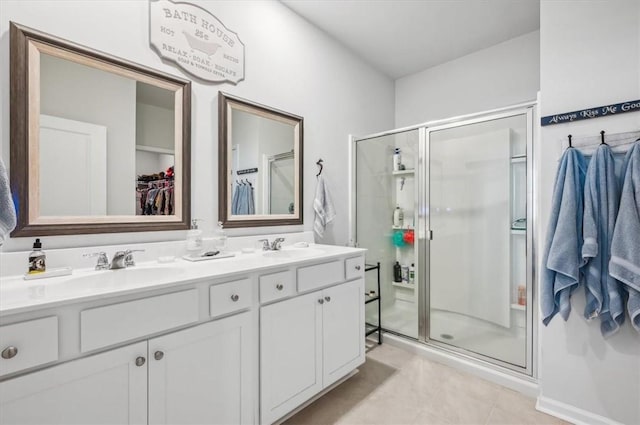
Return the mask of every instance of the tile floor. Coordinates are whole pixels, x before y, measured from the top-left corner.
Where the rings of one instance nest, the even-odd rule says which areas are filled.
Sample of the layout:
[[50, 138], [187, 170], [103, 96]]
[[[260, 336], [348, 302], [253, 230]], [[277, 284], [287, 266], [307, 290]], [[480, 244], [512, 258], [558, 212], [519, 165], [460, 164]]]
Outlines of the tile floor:
[[384, 343], [370, 350], [367, 355], [367, 362], [360, 368], [360, 372], [286, 421], [286, 425], [323, 424], [471, 424], [530, 424], [545, 425], [566, 424], [566, 422], [534, 410], [535, 400], [503, 387]]

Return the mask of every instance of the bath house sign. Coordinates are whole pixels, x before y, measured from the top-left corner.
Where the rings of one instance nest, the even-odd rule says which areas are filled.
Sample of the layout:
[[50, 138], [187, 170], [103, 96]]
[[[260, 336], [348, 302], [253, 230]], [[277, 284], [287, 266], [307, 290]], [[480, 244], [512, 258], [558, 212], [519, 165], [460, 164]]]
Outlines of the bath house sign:
[[207, 11], [195, 5], [181, 2], [172, 2], [168, 0], [150, 0], [149, 4], [150, 26], [150, 44], [153, 50], [161, 57], [174, 63], [188, 73], [202, 80], [214, 82], [229, 82], [235, 84], [244, 79], [244, 46], [235, 32], [228, 29], [214, 16]]

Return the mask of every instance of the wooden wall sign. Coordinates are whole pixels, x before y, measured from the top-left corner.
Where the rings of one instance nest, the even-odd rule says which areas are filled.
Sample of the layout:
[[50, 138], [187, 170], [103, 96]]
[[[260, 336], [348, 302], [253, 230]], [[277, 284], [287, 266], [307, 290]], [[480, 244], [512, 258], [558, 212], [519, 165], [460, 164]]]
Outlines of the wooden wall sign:
[[203, 80], [213, 82], [229, 82], [235, 84], [244, 79], [244, 46], [237, 34], [229, 29], [212, 14], [198, 6], [183, 2], [173, 2], [169, 0], [149, 0], [149, 26], [150, 44], [153, 50], [162, 58], [172, 62], [189, 74]]

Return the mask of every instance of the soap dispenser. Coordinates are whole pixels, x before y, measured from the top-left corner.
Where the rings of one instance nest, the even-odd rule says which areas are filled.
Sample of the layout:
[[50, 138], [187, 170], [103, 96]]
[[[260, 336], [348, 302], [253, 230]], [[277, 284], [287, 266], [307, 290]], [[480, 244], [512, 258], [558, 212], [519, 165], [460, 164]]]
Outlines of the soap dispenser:
[[216, 228], [213, 233], [213, 238], [215, 249], [219, 251], [224, 251], [226, 247], [227, 237], [225, 232], [223, 228], [223, 222], [219, 221]]
[[186, 248], [190, 256], [197, 256], [201, 252], [203, 247], [202, 232], [198, 227], [197, 221], [201, 221], [198, 219], [193, 219], [191, 222], [191, 229], [187, 232], [186, 243]]
[[46, 254], [42, 250], [42, 246], [41, 242], [38, 237], [33, 244], [33, 251], [29, 254], [28, 261], [29, 261], [28, 274], [33, 274], [42, 273], [46, 271]]

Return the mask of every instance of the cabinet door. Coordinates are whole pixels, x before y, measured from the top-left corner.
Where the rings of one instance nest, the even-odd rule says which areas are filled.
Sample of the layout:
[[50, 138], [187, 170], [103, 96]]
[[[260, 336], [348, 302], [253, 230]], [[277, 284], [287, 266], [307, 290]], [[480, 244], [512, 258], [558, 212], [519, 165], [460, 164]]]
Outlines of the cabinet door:
[[322, 361], [321, 334], [322, 318], [321, 291], [312, 293], [260, 308], [260, 329], [261, 423], [269, 424], [280, 418], [317, 393], [322, 389]]
[[56, 366], [9, 380], [0, 383], [0, 423], [5, 424], [147, 424], [147, 370], [146, 363], [136, 367], [136, 357], [146, 358], [147, 346], [146, 341]]
[[254, 348], [251, 330], [251, 313], [247, 312], [149, 340], [149, 424], [244, 424], [253, 423], [252, 361]]
[[359, 279], [324, 290], [322, 294], [325, 301], [323, 305], [323, 386], [328, 386], [354, 369], [365, 361], [364, 310], [364, 279]]

